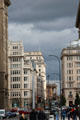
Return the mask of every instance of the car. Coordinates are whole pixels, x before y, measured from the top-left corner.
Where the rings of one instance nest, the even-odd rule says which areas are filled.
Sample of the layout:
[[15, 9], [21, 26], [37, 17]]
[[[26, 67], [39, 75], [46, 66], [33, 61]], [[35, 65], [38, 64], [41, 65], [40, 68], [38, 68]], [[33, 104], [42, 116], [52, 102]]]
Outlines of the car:
[[5, 118], [6, 114], [5, 113], [5, 109], [0, 109], [0, 118]]
[[9, 118], [16, 117], [16, 113], [12, 112], [8, 111], [10, 112], [6, 112], [6, 117]]
[[54, 120], [54, 116], [53, 115], [49, 115], [49, 120]]

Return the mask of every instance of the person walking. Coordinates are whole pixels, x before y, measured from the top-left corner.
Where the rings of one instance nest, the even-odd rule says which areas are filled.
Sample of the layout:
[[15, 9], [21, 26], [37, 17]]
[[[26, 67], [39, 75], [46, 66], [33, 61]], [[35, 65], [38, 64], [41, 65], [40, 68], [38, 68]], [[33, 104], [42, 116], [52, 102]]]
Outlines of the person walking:
[[70, 120], [71, 116], [71, 109], [69, 107], [67, 110], [67, 114], [68, 120]]
[[37, 112], [33, 109], [31, 113], [30, 114], [30, 120], [37, 120]]
[[59, 120], [59, 112], [60, 111], [56, 110], [55, 115], [56, 116], [56, 120]]
[[72, 111], [72, 116], [73, 120], [77, 120], [77, 118], [76, 109], [74, 109], [73, 113]]
[[23, 112], [20, 118], [20, 120], [27, 120], [25, 117], [25, 116]]
[[62, 112], [61, 116], [62, 114], [62, 119], [65, 120], [66, 114], [66, 110], [64, 109], [63, 108]]
[[38, 120], [46, 120], [46, 116], [43, 110], [40, 110], [39, 114], [38, 112]]

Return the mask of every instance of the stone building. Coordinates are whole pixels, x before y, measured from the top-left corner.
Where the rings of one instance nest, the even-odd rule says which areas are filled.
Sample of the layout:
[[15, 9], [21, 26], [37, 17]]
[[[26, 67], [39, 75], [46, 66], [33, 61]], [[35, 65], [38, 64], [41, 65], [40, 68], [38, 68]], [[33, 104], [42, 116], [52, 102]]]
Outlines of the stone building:
[[[27, 56], [27, 59], [31, 60], [29, 61], [34, 61], [36, 64], [36, 69], [38, 78], [37, 78], [39, 82], [38, 83], [41, 81], [42, 83], [41, 84], [43, 88], [43, 94], [42, 94], [44, 99], [46, 99], [46, 66], [44, 60], [44, 58], [41, 52], [26, 52], [25, 51], [24, 56]], [[40, 85], [40, 84], [39, 83], [39, 85]]]
[[0, 0], [0, 108], [7, 108], [8, 98], [8, 7], [10, 4], [10, 0]]
[[78, 93], [80, 96], [80, 2], [79, 0], [79, 4], [76, 20], [76, 28], [78, 28], [79, 38], [78, 40], [72, 42], [68, 47], [63, 49], [61, 54], [62, 66], [62, 92], [65, 96], [67, 102], [66, 105], [74, 104], [75, 100], [76, 93]]
[[80, 40], [76, 41], [73, 41], [70, 45], [69, 47], [63, 49], [61, 54], [62, 68], [62, 83], [61, 81], [62, 85], [62, 91], [66, 99], [66, 104], [67, 106], [71, 104], [74, 104], [75, 100], [76, 93], [78, 93], [80, 96]]
[[[35, 98], [35, 105], [37, 102], [38, 90], [39, 86], [38, 88], [39, 83], [38, 85], [38, 79], [40, 75], [41, 81], [43, 80], [44, 82], [43, 88], [44, 88], [42, 93], [45, 100], [46, 96], [45, 92], [46, 90], [46, 80], [45, 67], [43, 63], [44, 63], [44, 60], [41, 52], [24, 52], [24, 48], [22, 42], [11, 42], [10, 40], [9, 44], [9, 46], [8, 50], [9, 48], [8, 61], [8, 67], [9, 65], [8, 69], [9, 73], [8, 82], [9, 98], [9, 106], [10, 108], [15, 107], [31, 107], [32, 103], [33, 92], [33, 88], [34, 86]], [[43, 76], [42, 77], [44, 78], [41, 78], [41, 75], [45, 75]], [[34, 81], [34, 82], [31, 81], [35, 80]]]
[[54, 96], [56, 99], [57, 93], [57, 85], [54, 83], [47, 83], [46, 90], [46, 99], [53, 99]]

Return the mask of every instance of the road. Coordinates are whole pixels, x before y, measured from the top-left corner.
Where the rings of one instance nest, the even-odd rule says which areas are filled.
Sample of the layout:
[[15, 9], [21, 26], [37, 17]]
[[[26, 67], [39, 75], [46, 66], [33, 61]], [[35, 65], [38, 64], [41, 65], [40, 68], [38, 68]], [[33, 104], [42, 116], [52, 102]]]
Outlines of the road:
[[19, 120], [19, 117], [13, 117], [15, 118], [10, 118], [0, 119], [1, 120]]

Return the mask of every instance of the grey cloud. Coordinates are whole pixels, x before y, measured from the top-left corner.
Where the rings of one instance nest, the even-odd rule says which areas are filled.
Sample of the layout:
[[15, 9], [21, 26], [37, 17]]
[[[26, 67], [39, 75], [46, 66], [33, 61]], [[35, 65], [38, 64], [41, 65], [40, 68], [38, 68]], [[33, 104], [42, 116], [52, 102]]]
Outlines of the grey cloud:
[[25, 23], [29, 22], [30, 23], [42, 21], [53, 21], [55, 19], [60, 18], [58, 17], [72, 16], [76, 15], [77, 9], [78, 1], [74, 0], [33, 0], [35, 1], [31, 0], [11, 0], [12, 2], [12, 4], [10, 8], [9, 9], [9, 21], [12, 22], [27, 22]]
[[56, 20], [47, 22], [46, 21], [44, 22], [45, 21], [42, 22], [34, 23], [34, 25], [33, 29], [39, 30], [43, 31], [41, 30], [46, 31], [46, 30], [49, 31], [55, 30], [54, 31], [58, 30], [62, 30], [66, 28], [66, 29], [71, 28], [76, 25], [75, 24], [76, 17], [66, 17], [64, 18], [60, 18]]

